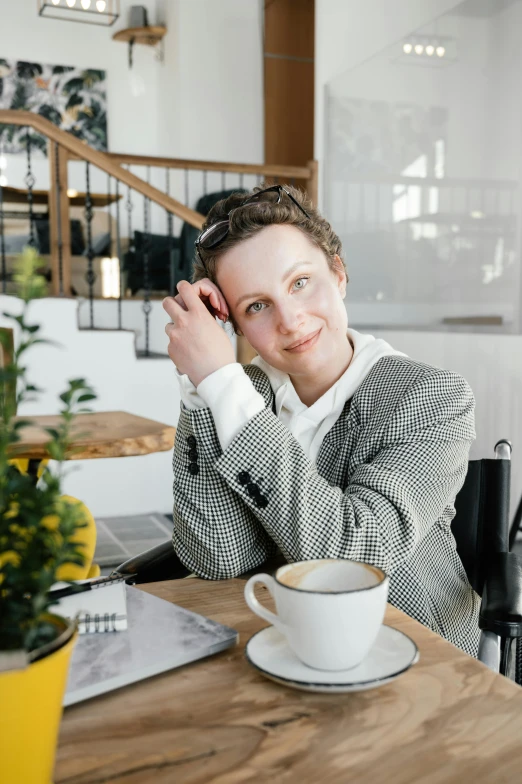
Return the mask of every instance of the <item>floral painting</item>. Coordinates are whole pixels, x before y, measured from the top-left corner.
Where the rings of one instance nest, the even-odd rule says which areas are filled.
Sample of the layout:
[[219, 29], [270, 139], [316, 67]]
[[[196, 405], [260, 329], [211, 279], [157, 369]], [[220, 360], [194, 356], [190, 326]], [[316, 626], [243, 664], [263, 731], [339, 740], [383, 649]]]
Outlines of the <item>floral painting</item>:
[[[0, 59], [0, 109], [24, 110], [34, 112], [49, 120], [62, 129], [85, 141], [96, 150], [107, 151], [107, 125], [106, 72], [101, 70], [76, 68], [70, 66], [48, 65], [31, 62]], [[27, 128], [0, 124], [0, 150], [9, 154], [16, 154], [26, 149], [28, 136]], [[47, 155], [47, 139], [34, 131], [30, 131], [31, 150], [40, 150], [42, 154]]]

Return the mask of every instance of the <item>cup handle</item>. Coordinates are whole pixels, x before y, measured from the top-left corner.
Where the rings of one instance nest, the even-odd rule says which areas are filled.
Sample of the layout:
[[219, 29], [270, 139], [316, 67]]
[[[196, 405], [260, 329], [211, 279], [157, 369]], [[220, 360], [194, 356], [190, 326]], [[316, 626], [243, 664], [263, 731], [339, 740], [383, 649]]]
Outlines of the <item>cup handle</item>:
[[264, 607], [258, 600], [254, 593], [254, 588], [257, 583], [263, 584], [269, 591], [274, 599], [274, 594], [275, 580], [268, 574], [262, 573], [252, 576], [247, 582], [244, 591], [245, 600], [251, 610], [256, 614], [276, 627], [283, 631], [283, 626], [278, 616]]

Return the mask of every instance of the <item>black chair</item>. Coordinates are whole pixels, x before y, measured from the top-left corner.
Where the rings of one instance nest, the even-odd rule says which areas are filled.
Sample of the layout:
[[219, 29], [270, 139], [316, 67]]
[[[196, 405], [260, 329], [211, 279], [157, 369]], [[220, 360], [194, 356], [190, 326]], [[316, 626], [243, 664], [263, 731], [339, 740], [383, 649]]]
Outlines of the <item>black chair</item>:
[[[123, 270], [126, 281], [125, 286], [131, 290], [132, 295], [144, 288], [146, 283], [149, 290], [169, 292], [174, 292], [176, 283], [181, 279], [178, 273], [180, 254], [180, 241], [178, 237], [165, 235], [159, 235], [135, 231], [133, 241], [128, 252], [123, 255]], [[147, 256], [147, 280], [145, 280], [145, 256]]]
[[[472, 586], [482, 598], [479, 620], [481, 635], [478, 658], [492, 669], [509, 676], [513, 638], [517, 640], [515, 677], [518, 684], [522, 686], [522, 558], [510, 551], [522, 516], [522, 500], [511, 527], [509, 522], [511, 443], [502, 439], [495, 445], [495, 459], [470, 460], [465, 482], [455, 501], [456, 514], [452, 524], [458, 552]], [[182, 578], [191, 574], [175, 554], [170, 540], [122, 563], [113, 573], [128, 578], [127, 582], [140, 583]], [[255, 571], [267, 571], [267, 564], [262, 564]]]

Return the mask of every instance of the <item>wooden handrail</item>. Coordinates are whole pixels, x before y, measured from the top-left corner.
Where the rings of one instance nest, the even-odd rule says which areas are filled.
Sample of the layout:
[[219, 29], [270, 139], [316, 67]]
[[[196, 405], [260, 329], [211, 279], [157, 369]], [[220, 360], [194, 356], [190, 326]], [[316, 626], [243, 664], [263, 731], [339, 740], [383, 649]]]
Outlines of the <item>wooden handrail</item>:
[[205, 217], [185, 205], [129, 172], [113, 160], [109, 154], [95, 150], [71, 134], [58, 128], [48, 120], [33, 112], [17, 110], [0, 110], [0, 123], [22, 126], [30, 126], [41, 133], [52, 141], [56, 142], [70, 154], [80, 159], [90, 162], [98, 168], [123, 183], [196, 228], [201, 229]]
[[250, 164], [171, 158], [120, 153], [105, 153], [113, 160], [122, 165], [148, 166], [181, 170], [210, 171], [222, 173], [250, 174], [286, 180], [304, 180], [306, 184], [306, 189], [314, 205], [317, 205], [318, 185], [318, 178], [317, 174], [318, 166], [317, 161], [313, 160], [308, 162], [307, 166], [289, 166], [277, 164]]
[[265, 176], [301, 179], [307, 180], [311, 178], [311, 173], [309, 167], [288, 166], [273, 164], [248, 164], [182, 159], [135, 155], [120, 153], [107, 153], [111, 158], [119, 163], [177, 169], [201, 170], [245, 174], [261, 174]]

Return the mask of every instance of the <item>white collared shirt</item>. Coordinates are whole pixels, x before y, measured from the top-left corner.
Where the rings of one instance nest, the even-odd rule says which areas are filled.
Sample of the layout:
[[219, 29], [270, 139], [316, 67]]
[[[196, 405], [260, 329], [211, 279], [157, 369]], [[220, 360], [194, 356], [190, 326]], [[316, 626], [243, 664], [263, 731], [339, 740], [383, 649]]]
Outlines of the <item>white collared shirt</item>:
[[[275, 414], [300, 444], [310, 460], [315, 462], [325, 436], [339, 417], [347, 400], [351, 398], [377, 361], [384, 356], [405, 354], [393, 349], [386, 341], [348, 329], [347, 333], [354, 347], [353, 357], [346, 371], [314, 404], [308, 407], [300, 400], [289, 376], [271, 366], [258, 356], [251, 363], [264, 371], [268, 377], [275, 396]], [[182, 402], [189, 409], [210, 407], [221, 446], [224, 452], [249, 420], [265, 408], [265, 399], [255, 389], [240, 363], [231, 363], [209, 375], [195, 388], [188, 376], [177, 373], [179, 381]]]

